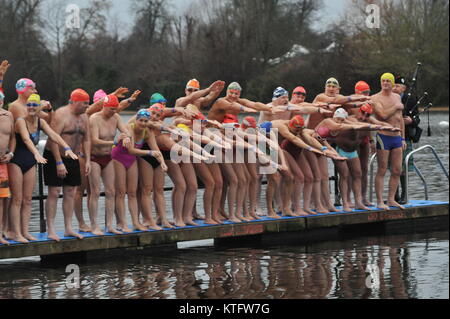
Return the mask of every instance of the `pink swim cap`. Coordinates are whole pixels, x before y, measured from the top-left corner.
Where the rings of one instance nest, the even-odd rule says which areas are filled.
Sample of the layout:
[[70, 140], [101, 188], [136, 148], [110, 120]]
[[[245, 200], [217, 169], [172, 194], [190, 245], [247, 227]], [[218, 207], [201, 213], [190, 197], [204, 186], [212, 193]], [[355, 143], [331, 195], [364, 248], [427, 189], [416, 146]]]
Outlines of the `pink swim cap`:
[[93, 98], [94, 103], [96, 103], [107, 96], [106, 92], [104, 90], [100, 89], [101, 90], [96, 91], [94, 95], [94, 100]]
[[23, 78], [19, 80], [18, 80], [16, 84], [16, 90], [18, 94], [24, 94], [27, 90], [27, 89], [36, 87], [36, 84], [31, 80], [27, 78]]

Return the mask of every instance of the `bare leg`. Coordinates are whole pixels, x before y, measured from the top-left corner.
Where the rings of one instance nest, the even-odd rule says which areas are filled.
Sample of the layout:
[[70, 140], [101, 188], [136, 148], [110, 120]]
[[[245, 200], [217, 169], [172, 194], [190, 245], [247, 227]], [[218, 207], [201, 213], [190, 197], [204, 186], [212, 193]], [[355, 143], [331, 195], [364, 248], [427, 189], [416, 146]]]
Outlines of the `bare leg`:
[[247, 178], [246, 169], [245, 164], [239, 163], [235, 163], [237, 164], [233, 164], [233, 168], [237, 177], [238, 177], [238, 187], [237, 196], [236, 209], [235, 216], [242, 221], [249, 221], [249, 219], [243, 216], [243, 207], [245, 199], [246, 191], [247, 189], [248, 191], [249, 182]]
[[12, 197], [11, 201], [10, 210], [10, 218], [11, 232], [7, 233], [8, 239], [21, 243], [28, 243], [29, 241], [22, 235], [21, 216], [21, 209], [23, 200], [24, 192], [23, 186], [24, 184], [24, 177], [22, 174], [22, 172], [18, 166], [14, 164], [9, 164], [8, 167], [9, 173], [10, 189]]
[[147, 162], [139, 157], [138, 161], [139, 173], [139, 184], [140, 186], [138, 192], [138, 202], [140, 202], [140, 206], [143, 217], [143, 226], [155, 230], [162, 230], [162, 228], [157, 225], [152, 215], [152, 200], [154, 177], [154, 170], [152, 166]]
[[125, 198], [127, 191], [127, 173], [125, 167], [119, 162], [112, 160], [115, 171], [115, 197], [117, 217], [117, 222], [118, 228], [125, 233], [131, 233], [132, 231], [127, 224], [127, 220], [125, 210]]
[[248, 172], [249, 172], [250, 176], [249, 192], [250, 212], [250, 216], [254, 219], [260, 219], [258, 216], [257, 212], [258, 204], [258, 188], [260, 185], [260, 177], [258, 173], [258, 165], [256, 164], [252, 164], [248, 163], [250, 164], [246, 164]]
[[212, 205], [215, 188], [215, 182], [213, 177], [210, 171], [205, 163], [198, 164], [194, 164], [195, 170], [205, 187], [203, 199], [203, 203], [205, 218], [205, 224], [215, 225], [219, 224], [213, 219], [212, 212]]
[[349, 170], [348, 166], [347, 161], [335, 161], [335, 166], [337, 167], [339, 174], [339, 188], [340, 190], [343, 203], [343, 208], [344, 212], [350, 212], [354, 211], [352, 210], [348, 201], [348, 184]]
[[21, 228], [22, 226], [21, 232], [26, 239], [30, 241], [36, 241], [37, 239], [30, 234], [29, 229], [29, 225], [31, 217], [32, 196], [36, 181], [36, 167], [31, 168], [23, 177], [23, 188], [22, 195], [23, 193], [21, 212]]
[[262, 187], [263, 175], [259, 175], [258, 181], [257, 183], [257, 187], [256, 204], [256, 215], [259, 216], [264, 216], [264, 214], [260, 206], [260, 202]]
[[321, 173], [321, 197], [322, 201], [325, 205], [327, 210], [331, 212], [340, 212], [333, 204], [331, 200], [330, 193], [329, 185], [329, 181], [328, 162], [326, 157], [324, 156], [319, 156], [318, 160], [319, 160], [320, 169]]
[[183, 220], [186, 225], [198, 226], [193, 219], [193, 210], [197, 195], [198, 185], [194, 167], [193, 168], [193, 164], [182, 163], [180, 166], [184, 176], [186, 183], [187, 188], [184, 201], [183, 212]]
[[91, 168], [91, 172], [89, 178], [89, 183], [91, 191], [91, 195], [88, 201], [90, 222], [91, 224], [91, 234], [98, 236], [102, 236], [105, 234], [101, 230], [98, 221], [98, 204], [100, 197], [100, 189], [101, 187], [100, 182], [102, 170], [100, 165], [92, 161]]
[[115, 174], [114, 163], [111, 161], [102, 171], [102, 178], [105, 190], [105, 201], [106, 219], [105, 217], [106, 223], [106, 228], [109, 233], [118, 234], [124, 234], [113, 227], [113, 223], [115, 212]]
[[220, 204], [221, 202], [217, 199], [222, 198], [223, 186], [224, 182], [223, 181], [222, 174], [220, 168], [218, 164], [207, 164], [207, 168], [209, 169], [210, 173], [214, 180], [214, 186], [215, 184], [212, 204], [212, 219], [218, 223], [222, 223], [222, 219], [220, 215]]
[[84, 174], [85, 170], [85, 159], [80, 157], [80, 164], [81, 180], [82, 182], [81, 186], [76, 188], [74, 208], [76, 218], [78, 222], [80, 232], [87, 232], [85, 233], [91, 232], [91, 228], [87, 224], [84, 219], [83, 212], [83, 202], [85, 190], [87, 190], [88, 198], [88, 202], [89, 204], [90, 190], [88, 179]]
[[352, 178], [353, 187], [355, 199], [356, 206], [355, 207], [356, 209], [367, 210], [371, 210], [369, 207], [365, 206], [362, 199], [361, 184], [362, 175], [359, 158], [356, 158], [349, 161], [348, 160], [348, 164]]
[[402, 211], [406, 208], [395, 201], [395, 195], [397, 190], [399, 186], [400, 178], [402, 171], [402, 164], [403, 152], [402, 148], [398, 148], [391, 151], [391, 176], [389, 182], [389, 189], [388, 200], [387, 204], [388, 206], [400, 208]]
[[314, 176], [308, 160], [305, 153], [309, 151], [303, 150], [297, 160], [297, 164], [299, 168], [302, 172], [304, 176], [303, 204], [303, 209], [300, 211], [296, 211], [297, 215], [302, 216], [308, 216], [311, 214], [310, 205], [311, 199], [314, 183]]
[[139, 220], [139, 216], [137, 200], [138, 175], [139, 174], [138, 169], [138, 162], [136, 161], [126, 172], [127, 178], [126, 176], [127, 182], [127, 188], [128, 206], [131, 217], [134, 230], [141, 231], [147, 230], [147, 228], [142, 225]]
[[4, 239], [3, 223], [4, 209], [3, 211], [5, 204], [5, 199], [1, 198], [0, 199], [0, 244], [7, 245], [9, 245], [9, 242]]
[[291, 204], [292, 194], [294, 183], [295, 177], [295, 173], [298, 168], [293, 157], [288, 152], [284, 151], [284, 155], [287, 163], [289, 167], [289, 171], [281, 172], [283, 178], [282, 182], [283, 186], [282, 193], [282, 198], [283, 206], [282, 215], [285, 216], [296, 217], [295, 213], [291, 209]]
[[382, 150], [378, 150], [377, 153], [378, 169], [375, 181], [375, 186], [377, 198], [377, 207], [381, 209], [388, 210], [389, 210], [389, 206], [387, 206], [384, 202], [383, 196], [384, 188], [384, 178], [387, 171], [388, 160], [389, 158], [390, 152], [388, 151]]
[[56, 234], [55, 225], [54, 225], [56, 214], [58, 200], [61, 189], [60, 187], [48, 187], [48, 195], [45, 206], [46, 210], [47, 225], [48, 233], [48, 238], [54, 240], [58, 242], [60, 241], [60, 237]]
[[154, 189], [154, 198], [156, 209], [160, 223], [163, 228], [173, 229], [175, 227], [167, 220], [166, 204], [164, 195], [165, 177], [165, 173], [160, 166], [154, 170], [154, 184], [153, 182]]
[[369, 169], [368, 171], [370, 152], [370, 144], [366, 144], [366, 145], [360, 147], [359, 154], [360, 161], [361, 165], [362, 177], [361, 185], [362, 189], [362, 196], [363, 204], [367, 206], [374, 206], [372, 205], [374, 204], [369, 202], [367, 197], [368, 183], [368, 177]]
[[185, 227], [186, 225], [183, 220], [183, 209], [185, 196], [187, 189], [187, 187], [185, 179], [181, 169], [179, 165], [174, 163], [171, 161], [166, 161], [168, 168], [168, 174], [172, 181], [174, 185], [172, 196], [172, 205], [175, 223], [175, 227]]
[[275, 219], [279, 219], [281, 218], [276, 212], [273, 207], [273, 203], [276, 189], [280, 187], [279, 186], [281, 182], [281, 177], [279, 173], [276, 173], [271, 175], [267, 175], [268, 184], [266, 192], [266, 197], [268, 213], [268, 217]]
[[[321, 194], [322, 190], [321, 186], [322, 178], [322, 174], [320, 166], [318, 157], [313, 153], [307, 151], [303, 153], [308, 161], [314, 179], [312, 195], [316, 204], [316, 209], [317, 213], [324, 214], [330, 213], [323, 204], [321, 198], [322, 198]], [[317, 215], [314, 211], [311, 210], [310, 206], [306, 206], [306, 204], [310, 204], [307, 202], [305, 202], [305, 209], [306, 212], [312, 215]]]
[[74, 212], [75, 187], [69, 187], [65, 186], [67, 187], [63, 187], [63, 196], [64, 194], [63, 203], [64, 222], [65, 226], [65, 234], [63, 234], [67, 237], [74, 237], [79, 239], [83, 239], [82, 235], [75, 232], [72, 227], [72, 220]]
[[223, 172], [228, 184], [228, 192], [227, 194], [229, 210], [229, 220], [238, 223], [242, 221], [235, 215], [235, 207], [238, 189], [239, 181], [233, 168], [231, 164], [222, 164]]

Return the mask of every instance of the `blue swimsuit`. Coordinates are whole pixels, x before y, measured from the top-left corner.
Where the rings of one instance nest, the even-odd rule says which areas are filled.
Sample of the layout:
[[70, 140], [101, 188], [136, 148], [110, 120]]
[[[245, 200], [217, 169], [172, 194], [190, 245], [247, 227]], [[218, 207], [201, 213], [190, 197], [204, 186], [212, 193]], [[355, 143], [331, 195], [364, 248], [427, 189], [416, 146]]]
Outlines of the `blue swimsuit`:
[[[16, 148], [15, 155], [11, 162], [12, 164], [16, 164], [21, 170], [24, 175], [32, 168], [37, 164], [34, 154], [30, 151], [24, 142], [20, 134], [16, 134]], [[37, 146], [40, 140], [41, 124], [41, 119], [38, 119], [38, 124], [36, 133], [30, 133], [30, 138], [35, 146]], [[28, 133], [29, 132], [28, 125], [27, 126]]]

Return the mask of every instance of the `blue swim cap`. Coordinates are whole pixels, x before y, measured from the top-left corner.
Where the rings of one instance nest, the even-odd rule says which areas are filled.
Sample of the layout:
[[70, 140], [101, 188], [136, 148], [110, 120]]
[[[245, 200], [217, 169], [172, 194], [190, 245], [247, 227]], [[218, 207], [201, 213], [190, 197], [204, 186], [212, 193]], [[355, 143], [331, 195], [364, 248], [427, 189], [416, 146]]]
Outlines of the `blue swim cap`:
[[268, 135], [271, 132], [272, 128], [272, 122], [265, 122], [259, 125], [260, 130], [261, 129], [264, 129]]
[[279, 87], [274, 91], [273, 96], [273, 100], [275, 100], [281, 97], [285, 96], [289, 96], [289, 92], [283, 88], [281, 87]]
[[139, 111], [138, 112], [136, 116], [137, 121], [138, 120], [142, 118], [150, 119], [151, 117], [151, 116], [150, 112], [146, 109], [142, 109]]

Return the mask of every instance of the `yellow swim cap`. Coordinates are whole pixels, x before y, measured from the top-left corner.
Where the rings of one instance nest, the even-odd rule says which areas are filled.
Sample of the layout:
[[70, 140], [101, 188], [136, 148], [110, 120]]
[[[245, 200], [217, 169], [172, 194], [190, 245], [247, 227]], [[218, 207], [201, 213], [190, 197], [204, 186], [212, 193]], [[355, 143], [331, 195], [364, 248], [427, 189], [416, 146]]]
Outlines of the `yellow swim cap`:
[[41, 103], [41, 99], [39, 95], [37, 94], [33, 94], [28, 98], [27, 102], [35, 102], [35, 103], [40, 105]]
[[179, 124], [178, 123], [177, 128], [179, 128], [183, 130], [188, 133], [191, 133], [191, 130], [187, 125], [183, 124]]
[[392, 84], [393, 88], [395, 85], [395, 78], [393, 74], [391, 73], [386, 73], [381, 76], [381, 81], [386, 80], [390, 80]]

